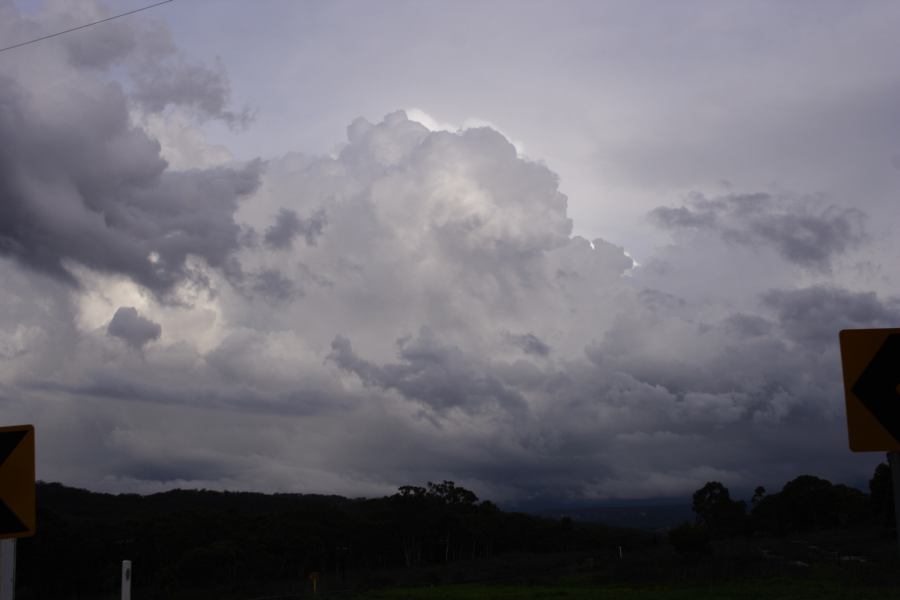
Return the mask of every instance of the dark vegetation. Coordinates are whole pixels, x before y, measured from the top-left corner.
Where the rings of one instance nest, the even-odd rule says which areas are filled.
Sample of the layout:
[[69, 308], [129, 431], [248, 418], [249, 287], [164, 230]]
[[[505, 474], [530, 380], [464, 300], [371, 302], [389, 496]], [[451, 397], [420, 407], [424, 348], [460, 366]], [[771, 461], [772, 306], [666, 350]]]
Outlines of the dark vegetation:
[[[337, 496], [245, 493], [178, 490], [146, 496], [98, 494], [53, 483], [38, 483], [38, 534], [18, 541], [18, 598], [117, 598], [122, 559], [134, 561], [134, 586], [141, 598], [170, 597], [183, 590], [214, 590], [251, 598], [253, 592], [277, 582], [292, 582], [294, 591], [308, 588], [310, 573], [320, 573], [320, 589], [367, 587], [394, 582], [429, 583], [448, 575], [439, 575], [433, 568], [464, 564], [468, 573], [488, 577], [507, 569], [499, 557], [515, 553], [553, 557], [537, 561], [545, 566], [559, 561], [559, 557], [604, 549], [611, 554], [620, 545], [646, 542], [650, 535], [564, 519], [552, 520], [521, 513], [505, 513], [489, 501], [479, 501], [473, 492], [447, 481], [425, 487], [405, 486], [389, 498], [349, 499]], [[487, 565], [489, 573], [474, 564]]]
[[692, 499], [696, 519], [664, 532], [641, 532], [573, 520], [506, 512], [452, 482], [402, 487], [392, 496], [375, 499], [349, 499], [337, 496], [243, 493], [177, 490], [148, 496], [99, 494], [47, 482], [38, 485], [38, 536], [19, 540], [18, 597], [22, 600], [68, 598], [117, 598], [121, 559], [134, 561], [134, 595], [141, 598], [207, 598], [312, 597], [311, 573], [318, 573], [318, 596], [355, 598], [364, 590], [471, 582], [508, 585], [604, 587], [625, 585], [658, 586], [738, 585], [732, 582], [779, 580], [790, 586], [827, 582], [828, 589], [842, 590], [899, 584], [890, 473], [886, 465], [877, 467], [867, 493], [808, 475], [795, 478], [774, 494], [758, 488], [749, 503], [734, 499], [723, 484], [711, 481], [696, 491]]
[[893, 496], [890, 471], [886, 464], [880, 464], [870, 482], [870, 495], [842, 484], [833, 484], [826, 480], [808, 475], [802, 475], [786, 483], [780, 492], [768, 494], [763, 487], [756, 487], [749, 511], [745, 502], [731, 499], [729, 490], [720, 482], [709, 482], [694, 493], [692, 506], [696, 516], [696, 523], [684, 523], [670, 532], [669, 539], [675, 549], [687, 553], [708, 552], [710, 539], [722, 539], [740, 536], [781, 536], [844, 528], [857, 528], [878, 523], [887, 530], [894, 528]]

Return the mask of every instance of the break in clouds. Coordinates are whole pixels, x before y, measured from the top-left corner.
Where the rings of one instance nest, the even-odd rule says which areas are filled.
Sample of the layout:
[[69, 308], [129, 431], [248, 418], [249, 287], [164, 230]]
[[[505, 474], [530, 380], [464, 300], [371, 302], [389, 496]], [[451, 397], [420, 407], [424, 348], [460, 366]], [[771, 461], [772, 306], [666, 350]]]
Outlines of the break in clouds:
[[[35, 422], [39, 441], [38, 477], [96, 489], [142, 491], [187, 487], [379, 494], [405, 484], [452, 479], [487, 497], [509, 501], [683, 496], [712, 478], [744, 491], [758, 484], [777, 486], [803, 471], [857, 482], [865, 473], [846, 451], [837, 339], [839, 328], [889, 326], [900, 320], [900, 300], [842, 286], [840, 271], [867, 242], [866, 216], [846, 199], [757, 192], [662, 198], [647, 223], [671, 233], [671, 244], [637, 263], [619, 243], [573, 236], [565, 195], [551, 165], [520, 156], [507, 138], [489, 127], [433, 132], [398, 110], [379, 120], [354, 119], [333, 156], [294, 154], [246, 163], [179, 159], [154, 122], [188, 118], [252, 127], [249, 111], [231, 108], [225, 70], [182, 57], [162, 28], [119, 20], [84, 36], [30, 48], [29, 63], [11, 59], [0, 64], [0, 272], [0, 414], [5, 422]], [[43, 33], [83, 18], [62, 2], [38, 23], [4, 2], [0, 14], [3, 30]]]

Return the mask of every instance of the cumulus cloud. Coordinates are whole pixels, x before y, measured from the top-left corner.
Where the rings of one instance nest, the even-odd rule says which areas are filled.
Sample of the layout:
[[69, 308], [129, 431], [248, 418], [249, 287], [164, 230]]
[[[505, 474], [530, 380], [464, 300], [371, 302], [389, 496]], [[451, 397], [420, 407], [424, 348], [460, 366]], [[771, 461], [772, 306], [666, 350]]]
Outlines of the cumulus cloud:
[[141, 348], [150, 341], [159, 339], [162, 332], [161, 325], [140, 315], [134, 307], [120, 307], [116, 312], [107, 327], [107, 334], [121, 339], [134, 348]]
[[[19, 378], [17, 385], [35, 395], [70, 394], [103, 402], [160, 405], [152, 413], [186, 407], [283, 418], [285, 427], [305, 432], [297, 444], [280, 434], [266, 440], [252, 433], [242, 444], [260, 454], [264, 481], [242, 479], [240, 453], [222, 439], [210, 440], [216, 448], [184, 448], [182, 453], [145, 448], [126, 464], [108, 465], [113, 478], [102, 485], [119, 489], [203, 481], [201, 472], [220, 476], [219, 485], [263, 485], [270, 489], [292, 489], [302, 471], [306, 488], [327, 491], [337, 470], [358, 489], [369, 489], [373, 478], [385, 486], [443, 475], [508, 499], [545, 497], [549, 490], [575, 498], [685, 493], [701, 484], [702, 473], [714, 473], [740, 487], [765, 482], [775, 465], [787, 472], [778, 444], [758, 446], [772, 428], [833, 424], [840, 405], [828, 388], [837, 384], [821, 340], [798, 349], [797, 340], [810, 340], [793, 304], [856, 306], [857, 324], [891, 317], [888, 303], [825, 289], [757, 289], [755, 312], [721, 302], [716, 310], [646, 284], [621, 246], [574, 237], [556, 177], [547, 167], [522, 159], [500, 135], [493, 131], [431, 132], [397, 112], [376, 123], [357, 121], [350, 128], [347, 145], [336, 157], [287, 157], [271, 161], [260, 186], [233, 217], [241, 229], [263, 228], [286, 205], [296, 215], [328, 210], [328, 225], [316, 234], [315, 244], [239, 244], [230, 254], [243, 268], [242, 280], [209, 262], [196, 266], [216, 294], [205, 301], [216, 317], [183, 332], [165, 323], [189, 319], [193, 305], [158, 305], [152, 321], [122, 307], [107, 330], [144, 349], [140, 358], [115, 355], [87, 330], [74, 336], [77, 360], [51, 379]], [[164, 343], [148, 344], [155, 322], [173, 333]], [[351, 441], [339, 434], [350, 424], [363, 433]], [[748, 445], [762, 449], [750, 465], [744, 462]], [[279, 467], [287, 456], [321, 457]], [[282, 240], [304, 235], [299, 228], [288, 226]], [[277, 303], [277, 311], [256, 301], [258, 297]], [[211, 340], [205, 350], [194, 339]], [[813, 460], [801, 451], [795, 461]]]
[[[164, 33], [121, 28], [77, 50], [63, 44], [40, 55], [50, 73], [76, 72], [58, 80], [67, 102], [52, 102], [28, 71], [2, 66], [0, 132], [9, 142], [0, 153], [0, 253], [0, 396], [5, 420], [35, 420], [49, 442], [42, 454], [42, 477], [103, 489], [149, 491], [171, 486], [382, 494], [401, 484], [450, 478], [498, 500], [686, 495], [712, 477], [741, 489], [778, 484], [804, 470], [843, 476], [861, 472], [844, 451], [836, 329], [888, 324], [900, 315], [896, 300], [853, 288], [838, 278], [841, 258], [866, 239], [859, 212], [809, 198], [768, 195], [695, 197], [682, 207], [656, 209], [653, 219], [676, 233], [671, 244], [638, 266], [618, 244], [574, 235], [566, 197], [552, 168], [521, 156], [505, 136], [488, 126], [434, 132], [399, 110], [379, 120], [355, 119], [338, 151], [327, 157], [294, 153], [260, 162], [174, 170], [162, 157], [153, 130], [134, 126], [129, 110], [162, 111], [175, 104], [229, 122], [224, 74], [217, 67], [188, 86], [193, 67], [128, 75], [129, 83], [108, 76], [116, 64], [140, 70], [142, 54], [179, 61]], [[121, 352], [122, 340], [141, 352]]]

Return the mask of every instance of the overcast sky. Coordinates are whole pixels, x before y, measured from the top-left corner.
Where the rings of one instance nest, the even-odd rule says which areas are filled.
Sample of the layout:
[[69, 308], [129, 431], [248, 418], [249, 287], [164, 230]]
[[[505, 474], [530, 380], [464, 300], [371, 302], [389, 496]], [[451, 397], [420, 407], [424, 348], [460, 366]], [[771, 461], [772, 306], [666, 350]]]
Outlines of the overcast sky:
[[[177, 0], [157, 8], [0, 54], [0, 422], [36, 424], [39, 478], [97, 490], [149, 492], [179, 487], [381, 495], [401, 485], [451, 479], [486, 498], [507, 502], [683, 497], [711, 479], [743, 495], [759, 484], [773, 490], [804, 472], [863, 487], [881, 456], [848, 451], [837, 333], [842, 328], [900, 326], [900, 210], [900, 5], [892, 2], [514, 2]], [[0, 45], [6, 46], [145, 5], [141, 2], [0, 0]]]

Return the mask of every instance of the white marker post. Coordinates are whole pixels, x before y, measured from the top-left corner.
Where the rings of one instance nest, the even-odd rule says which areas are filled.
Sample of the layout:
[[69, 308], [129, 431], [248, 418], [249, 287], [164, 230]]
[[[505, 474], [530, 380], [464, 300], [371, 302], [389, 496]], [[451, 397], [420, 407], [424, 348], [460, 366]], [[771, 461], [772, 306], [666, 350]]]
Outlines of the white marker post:
[[0, 600], [14, 600], [16, 560], [16, 539], [0, 539]]
[[121, 600], [130, 600], [131, 596], [132, 563], [130, 560], [123, 560], [122, 563], [121, 596]]

